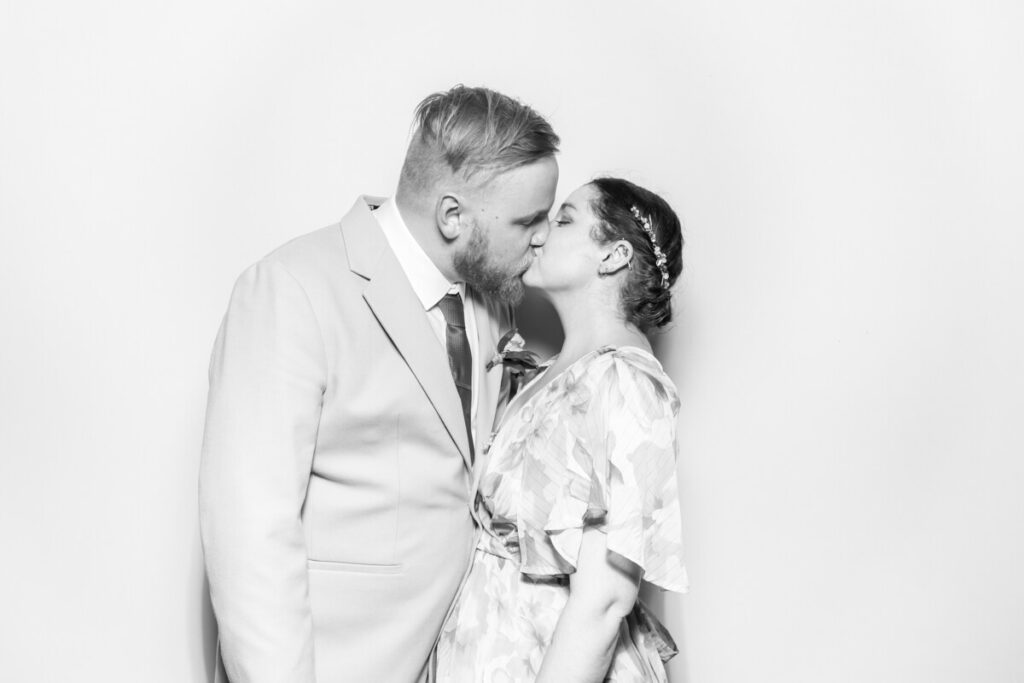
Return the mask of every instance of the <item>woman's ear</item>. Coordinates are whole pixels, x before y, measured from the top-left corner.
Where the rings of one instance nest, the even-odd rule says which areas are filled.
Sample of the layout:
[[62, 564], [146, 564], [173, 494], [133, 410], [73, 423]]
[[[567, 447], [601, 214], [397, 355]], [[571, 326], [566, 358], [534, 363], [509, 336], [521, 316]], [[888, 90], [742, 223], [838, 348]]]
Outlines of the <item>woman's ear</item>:
[[608, 275], [613, 274], [625, 268], [631, 269], [631, 262], [634, 255], [632, 244], [625, 240], [619, 240], [610, 244], [604, 259], [600, 262], [598, 272], [603, 275]]
[[451, 194], [445, 194], [439, 200], [436, 207], [436, 223], [439, 230], [446, 240], [452, 241], [458, 238], [462, 231], [461, 216], [462, 207], [458, 196]]

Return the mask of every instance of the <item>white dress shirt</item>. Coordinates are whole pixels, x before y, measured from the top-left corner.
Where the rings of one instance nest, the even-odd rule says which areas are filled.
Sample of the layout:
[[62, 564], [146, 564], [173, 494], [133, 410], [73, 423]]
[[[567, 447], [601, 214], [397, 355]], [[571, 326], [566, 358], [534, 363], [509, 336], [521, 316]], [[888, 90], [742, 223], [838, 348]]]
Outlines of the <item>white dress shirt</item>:
[[475, 443], [477, 431], [477, 412], [480, 375], [480, 369], [476, 361], [479, 357], [477, 328], [473, 303], [465, 296], [465, 282], [450, 283], [430, 259], [410, 232], [399, 211], [396, 203], [392, 197], [384, 201], [373, 213], [398, 261], [409, 281], [415, 294], [423, 306], [433, 330], [442, 347], [446, 349], [446, 321], [440, 309], [437, 305], [444, 296], [450, 293], [457, 293], [462, 301], [466, 328], [472, 363], [472, 391], [470, 412], [471, 424], [470, 440]]

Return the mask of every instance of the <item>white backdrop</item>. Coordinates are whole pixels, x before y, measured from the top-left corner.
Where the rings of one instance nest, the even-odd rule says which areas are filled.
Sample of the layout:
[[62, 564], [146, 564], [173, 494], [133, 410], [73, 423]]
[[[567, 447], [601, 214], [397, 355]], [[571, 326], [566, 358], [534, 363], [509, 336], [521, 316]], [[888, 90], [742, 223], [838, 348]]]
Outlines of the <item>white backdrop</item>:
[[671, 667], [675, 683], [815, 682], [1024, 682], [1024, 388], [1022, 99], [1024, 10], [1018, 2], [757, 2], [753, 1], [440, 3], [96, 2], [6, 2], [0, 3], [0, 515], [0, 679], [7, 681], [206, 681], [212, 654], [196, 520], [196, 479], [208, 354], [234, 278], [244, 267], [288, 238], [337, 220], [359, 193], [390, 193], [396, 181], [412, 109], [420, 97], [458, 82], [487, 85], [519, 96], [549, 116], [563, 140], [561, 197], [596, 172], [622, 173], [665, 194], [685, 219], [688, 244], [678, 323], [658, 344], [683, 396], [681, 473], [691, 594], [666, 603], [667, 621], [684, 650]]

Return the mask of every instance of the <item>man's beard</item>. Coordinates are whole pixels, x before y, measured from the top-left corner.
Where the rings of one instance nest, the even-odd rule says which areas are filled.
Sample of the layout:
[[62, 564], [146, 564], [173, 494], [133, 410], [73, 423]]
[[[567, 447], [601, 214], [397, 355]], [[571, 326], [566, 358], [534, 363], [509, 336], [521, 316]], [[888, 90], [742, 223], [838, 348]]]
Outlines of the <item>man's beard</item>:
[[453, 267], [460, 278], [475, 289], [483, 294], [508, 304], [515, 305], [521, 301], [524, 295], [524, 287], [521, 277], [528, 264], [523, 262], [507, 265], [494, 262], [490, 259], [489, 240], [487, 231], [474, 222], [471, 227], [470, 240], [465, 249], [455, 255]]

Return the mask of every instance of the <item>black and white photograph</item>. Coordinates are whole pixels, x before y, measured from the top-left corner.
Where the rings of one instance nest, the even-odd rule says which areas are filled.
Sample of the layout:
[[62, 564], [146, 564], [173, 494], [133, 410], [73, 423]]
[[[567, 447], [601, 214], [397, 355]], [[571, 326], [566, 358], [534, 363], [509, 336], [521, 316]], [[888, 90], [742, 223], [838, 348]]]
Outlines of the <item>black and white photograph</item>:
[[9, 0], [0, 4], [0, 600], [0, 682], [123, 683], [1024, 683], [1024, 33], [1024, 5], [1006, 0], [555, 2], [91, 2]]

